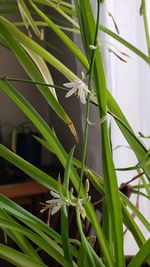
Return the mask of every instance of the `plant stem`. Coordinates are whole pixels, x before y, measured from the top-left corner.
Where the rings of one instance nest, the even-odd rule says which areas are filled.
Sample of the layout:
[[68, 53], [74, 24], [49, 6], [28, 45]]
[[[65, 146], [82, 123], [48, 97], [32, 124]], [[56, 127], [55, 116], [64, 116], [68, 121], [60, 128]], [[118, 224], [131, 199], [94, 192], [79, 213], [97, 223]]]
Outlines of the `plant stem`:
[[148, 52], [149, 58], [150, 61], [150, 36], [148, 22], [146, 10], [146, 5], [145, 0], [142, 0], [141, 9], [141, 13], [143, 16], [144, 24], [146, 39]]
[[5, 80], [13, 82], [17, 82], [30, 84], [43, 85], [41, 86], [51, 87], [56, 89], [60, 89], [66, 91], [68, 91], [68, 89], [64, 87], [60, 86], [53, 85], [51, 84], [43, 83], [36, 81], [34, 81], [23, 79], [14, 78], [10, 77], [11, 78], [7, 77], [3, 76], [5, 77], [0, 77], [0, 80]]
[[[82, 183], [83, 178], [84, 170], [85, 163], [87, 150], [88, 134], [88, 129], [89, 125], [88, 121], [90, 109], [90, 92], [89, 92], [87, 96], [86, 114], [85, 122], [84, 137], [83, 152], [82, 157], [82, 161], [80, 177], [79, 187], [78, 194], [78, 198], [80, 195]], [[89, 71], [88, 73], [89, 75], [88, 87], [89, 91], [91, 91], [92, 83], [92, 76], [94, 64], [95, 54], [96, 49], [99, 49], [97, 48], [94, 50], [92, 50], [91, 59], [91, 61]], [[94, 41], [94, 45], [96, 48], [97, 43], [97, 39], [99, 27], [100, 8], [100, 2], [101, 1], [97, 0], [97, 14], [96, 25]]]

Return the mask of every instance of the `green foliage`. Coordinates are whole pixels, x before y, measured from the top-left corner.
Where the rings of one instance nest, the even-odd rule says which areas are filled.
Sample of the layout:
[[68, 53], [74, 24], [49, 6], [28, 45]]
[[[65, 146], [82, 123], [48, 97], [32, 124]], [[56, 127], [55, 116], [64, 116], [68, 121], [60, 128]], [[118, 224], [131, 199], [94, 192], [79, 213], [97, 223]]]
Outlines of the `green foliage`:
[[[24, 80], [18, 79], [19, 82], [30, 83], [37, 87], [49, 105], [61, 120], [68, 125], [77, 143], [78, 143], [78, 135], [73, 123], [58, 100], [56, 90], [65, 89], [63, 85], [55, 86], [47, 64], [49, 64], [64, 76], [70, 82], [69, 86], [77, 95], [81, 99], [85, 93], [87, 102], [84, 135], [83, 155], [81, 161], [74, 157], [74, 147], [68, 154], [59, 141], [57, 135], [23, 95], [11, 83], [18, 80], [14, 77], [0, 77], [0, 90], [10, 98], [26, 116], [38, 130], [42, 134], [42, 138], [34, 137], [49, 151], [55, 154], [64, 168], [64, 177], [57, 180], [26, 161], [0, 144], [0, 156], [4, 158], [19, 168], [39, 183], [50, 189], [53, 199], [46, 201], [43, 211], [47, 210], [52, 213], [61, 210], [61, 232], [58, 233], [48, 225], [5, 197], [0, 195], [0, 227], [18, 246], [20, 251], [0, 243], [0, 257], [10, 262], [16, 266], [38, 266], [46, 266], [38, 251], [43, 250], [48, 256], [53, 258], [60, 265], [66, 267], [107, 267], [125, 267], [125, 257], [123, 249], [124, 236], [123, 229], [123, 224], [130, 230], [139, 248], [138, 252], [128, 265], [130, 267], [140, 267], [143, 262], [149, 262], [150, 254], [150, 241], [146, 240], [130, 212], [128, 208], [134, 213], [146, 229], [150, 232], [150, 223], [130, 200], [121, 191], [118, 187], [118, 183], [112, 155], [111, 138], [107, 121], [107, 114], [112, 116], [138, 160], [138, 164], [134, 167], [138, 172], [140, 167], [143, 172], [141, 189], [145, 188], [145, 192], [138, 192], [136, 187], [130, 187], [131, 192], [145, 195], [149, 200], [150, 194], [150, 187], [149, 182], [150, 176], [149, 151], [136, 136], [122, 111], [106, 86], [106, 80], [101, 53], [101, 49], [98, 43], [98, 34], [101, 30], [128, 48], [143, 60], [150, 65], [150, 41], [145, 0], [142, 1], [140, 10], [144, 23], [145, 35], [148, 51], [148, 56], [99, 22], [99, 15], [100, 7], [104, 1], [97, 0], [97, 16], [93, 12], [90, 0], [74, 0], [74, 4], [70, 4], [66, 1], [58, 0], [36, 0], [28, 1], [18, 0], [16, 1], [0, 1], [0, 45], [8, 49], [16, 58], [31, 80]], [[89, 114], [90, 106], [95, 104], [99, 112], [102, 150], [101, 154], [103, 173], [102, 178], [96, 172], [85, 165], [86, 154], [88, 142]], [[42, 45], [40, 31], [43, 26], [50, 28], [59, 39], [80, 63], [86, 72], [85, 82], [59, 60]], [[96, 214], [89, 189], [91, 183], [102, 201], [102, 224]], [[74, 210], [79, 237], [78, 239], [71, 239], [69, 229], [71, 208]], [[82, 52], [72, 40], [66, 32], [71, 31], [80, 36], [84, 51]], [[22, 21], [17, 22], [9, 21], [4, 15], [10, 13], [20, 13]], [[61, 18], [58, 25], [54, 16], [47, 15], [44, 9], [46, 7], [58, 13]], [[95, 252], [95, 245], [87, 230], [87, 224], [94, 233], [98, 249]], [[25, 27], [25, 32], [21, 31], [20, 27]], [[81, 172], [80, 176], [75, 168]], [[87, 178], [85, 182], [83, 177]]]

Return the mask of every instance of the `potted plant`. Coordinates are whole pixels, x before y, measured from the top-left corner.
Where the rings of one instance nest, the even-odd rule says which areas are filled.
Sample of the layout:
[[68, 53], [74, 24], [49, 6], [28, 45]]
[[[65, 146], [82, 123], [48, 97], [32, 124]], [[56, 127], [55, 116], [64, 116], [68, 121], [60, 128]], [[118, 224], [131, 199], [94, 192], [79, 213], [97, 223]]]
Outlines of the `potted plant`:
[[39, 166], [40, 168], [41, 160], [41, 145], [36, 139], [36, 137], [40, 137], [40, 134], [32, 129], [32, 124], [28, 121], [22, 123], [13, 129], [11, 135], [11, 146], [13, 151], [15, 152], [24, 159], [29, 162], [36, 166]]
[[[107, 118], [108, 114], [113, 118], [122, 132], [138, 160], [137, 171], [145, 175], [142, 185], [146, 190], [145, 196], [149, 198], [149, 179], [150, 175], [149, 158], [149, 152], [135, 135], [129, 123], [115, 100], [106, 86], [106, 81], [101, 54], [101, 48], [98, 41], [98, 30], [104, 31], [125, 45], [143, 59], [146, 63], [150, 65], [150, 56], [146, 55], [111, 31], [100, 25], [99, 16], [100, 7], [104, 1], [97, 0], [97, 8], [96, 17], [93, 13], [91, 0], [74, 0], [73, 5], [65, 1], [30, 0], [27, 6], [25, 1], [20, 0], [11, 3], [13, 10], [20, 11], [24, 22], [18, 23], [9, 22], [5, 17], [0, 16], [0, 25], [1, 41], [16, 57], [31, 79], [27, 81], [10, 77], [1, 77], [0, 88], [25, 114], [43, 136], [43, 138], [38, 138], [39, 142], [50, 151], [55, 154], [64, 167], [64, 176], [56, 180], [0, 144], [0, 155], [18, 167], [38, 182], [50, 189], [51, 199], [46, 201], [41, 208], [41, 212], [48, 212], [49, 216], [60, 211], [60, 231], [57, 232], [49, 226], [5, 197], [0, 195], [0, 227], [19, 245], [17, 250], [6, 245], [0, 244], [0, 256], [16, 266], [34, 266], [38, 267], [50, 266], [50, 260], [46, 264], [38, 252], [42, 250], [61, 266], [112, 267], [126, 267], [123, 245], [124, 239], [123, 224], [130, 230], [139, 248], [138, 252], [126, 266], [131, 267], [137, 267], [150, 262], [150, 239], [146, 240], [137, 224], [129, 212], [128, 206], [145, 227], [150, 231], [150, 223], [122, 192], [118, 186], [116, 173], [113, 162]], [[86, 112], [82, 160], [78, 160], [74, 155], [74, 146], [68, 154], [54, 132], [29, 102], [11, 83], [15, 81], [35, 84], [48, 103], [62, 121], [68, 125], [77, 144], [79, 143], [78, 136], [73, 123], [58, 100], [56, 94], [57, 89], [68, 90], [66, 97], [75, 94], [82, 104], [86, 104]], [[33, 39], [35, 35], [41, 39], [39, 27], [43, 25], [51, 29], [80, 62], [85, 70], [86, 75], [80, 78], [49, 52], [40, 44]], [[103, 171], [103, 178], [85, 164], [89, 123], [89, 113], [90, 105], [97, 106], [99, 113], [99, 120], [98, 124], [101, 130], [101, 140], [102, 150], [101, 154]], [[64, 25], [60, 28], [54, 20], [43, 12], [41, 7], [47, 6], [64, 16], [75, 31], [80, 32], [85, 54], [77, 47], [64, 31]], [[59, 86], [54, 85], [45, 62], [51, 65], [69, 81]], [[94, 187], [102, 204], [102, 223], [95, 211], [90, 190], [90, 184]], [[70, 209], [74, 210], [79, 239], [70, 237], [69, 224], [71, 220]], [[145, 1], [143, 0], [141, 10], [144, 20], [147, 21]], [[23, 24], [27, 29], [27, 34], [23, 33], [18, 27]], [[146, 37], [149, 43], [148, 26], [145, 22]], [[39, 17], [38, 21], [33, 20], [34, 12]], [[87, 230], [87, 224], [92, 230], [94, 237]], [[3, 1], [3, 5], [8, 7], [8, 1]], [[96, 241], [98, 248], [95, 252], [94, 245]], [[72, 19], [72, 15], [77, 18]]]

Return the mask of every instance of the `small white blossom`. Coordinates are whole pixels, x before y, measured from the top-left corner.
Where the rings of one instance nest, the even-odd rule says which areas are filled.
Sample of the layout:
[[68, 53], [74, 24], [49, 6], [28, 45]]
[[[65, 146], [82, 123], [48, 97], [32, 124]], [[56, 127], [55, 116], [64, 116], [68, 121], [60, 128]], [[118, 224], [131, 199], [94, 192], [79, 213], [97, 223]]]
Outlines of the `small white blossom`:
[[90, 92], [86, 84], [81, 80], [76, 80], [73, 82], [63, 84], [65, 87], [70, 89], [68, 93], [67, 93], [65, 97], [69, 97], [74, 94], [77, 94], [77, 96], [80, 100], [82, 104], [85, 104], [86, 102], [86, 95]]
[[77, 198], [73, 195], [73, 191], [71, 188], [70, 194], [68, 197], [68, 198], [64, 196], [53, 191], [50, 191], [50, 193], [53, 198], [54, 199], [48, 200], [44, 203], [40, 203], [44, 206], [40, 211], [42, 213], [48, 210], [51, 215], [53, 215], [59, 211], [61, 209], [63, 209], [63, 211], [66, 217], [68, 217], [67, 208], [67, 206], [78, 207], [79, 207], [79, 211], [82, 218], [85, 219], [86, 215], [86, 213], [85, 209], [83, 205], [90, 201], [91, 197], [88, 195], [89, 187], [89, 182], [87, 179], [86, 184], [86, 192], [87, 194], [85, 198]]
[[65, 202], [58, 193], [51, 191], [50, 192], [50, 193], [53, 198], [54, 199], [48, 200], [44, 203], [41, 204], [45, 206], [39, 211], [42, 213], [46, 211], [46, 210], [50, 210], [50, 214], [53, 215], [58, 212], [62, 207], [66, 216], [67, 216], [66, 202], [65, 204]]

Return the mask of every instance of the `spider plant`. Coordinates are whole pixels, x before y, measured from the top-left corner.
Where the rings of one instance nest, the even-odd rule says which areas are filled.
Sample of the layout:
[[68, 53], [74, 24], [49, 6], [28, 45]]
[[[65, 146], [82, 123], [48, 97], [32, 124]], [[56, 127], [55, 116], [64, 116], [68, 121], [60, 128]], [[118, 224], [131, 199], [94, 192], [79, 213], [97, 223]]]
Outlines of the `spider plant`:
[[[57, 180], [21, 158], [4, 146], [0, 144], [0, 156], [11, 162], [39, 183], [50, 189], [52, 199], [46, 201], [41, 211], [48, 211], [52, 215], [60, 209], [61, 223], [61, 231], [57, 232], [49, 226], [12, 201], [1, 195], [0, 200], [0, 227], [18, 246], [18, 250], [0, 243], [0, 256], [16, 266], [32, 266], [41, 267], [47, 266], [38, 252], [42, 250], [60, 265], [65, 267], [78, 266], [94, 267], [99, 266], [106, 267], [126, 267], [123, 244], [124, 240], [123, 225], [131, 232], [139, 248], [138, 252], [129, 263], [127, 267], [138, 267], [145, 262], [150, 263], [150, 240], [146, 240], [141, 230], [133, 218], [128, 208], [136, 215], [146, 229], [150, 232], [150, 224], [142, 214], [122, 192], [118, 185], [117, 177], [112, 156], [111, 143], [107, 118], [111, 116], [116, 123], [137, 158], [138, 164], [134, 167], [142, 178], [141, 187], [146, 189], [143, 195], [149, 198], [150, 194], [149, 180], [150, 174], [149, 151], [135, 134], [127, 119], [108, 88], [103, 65], [98, 37], [101, 30], [128, 48], [144, 60], [146, 64], [150, 65], [150, 38], [147, 17], [145, 0], [142, 0], [140, 11], [143, 18], [148, 51], [147, 55], [115, 33], [111, 31], [101, 24], [100, 13], [100, 8], [104, 1], [96, 0], [97, 8], [96, 16], [93, 12], [91, 0], [74, 0], [72, 4], [61, 0], [31, 0], [27, 1], [21, 0], [13, 1], [0, 1], [1, 8], [0, 23], [0, 43], [12, 52], [28, 75], [31, 80], [24, 80], [3, 76], [0, 80], [0, 88], [19, 108], [35, 126], [44, 138], [36, 138], [40, 143], [58, 158], [64, 168], [64, 176]], [[74, 142], [72, 150], [68, 153], [57, 138], [57, 134], [46, 122], [23, 95], [13, 85], [14, 81], [22, 83], [30, 83], [37, 87], [49, 105], [63, 122], [67, 124], [73, 135], [76, 145], [80, 145], [77, 133], [73, 123], [60, 103], [57, 97], [57, 89], [66, 90], [71, 89], [66, 95], [76, 94], [81, 103], [86, 105], [86, 112], [82, 158], [80, 162], [74, 155]], [[46, 49], [41, 43], [41, 27], [46, 27], [51, 29], [80, 63], [83, 68], [86, 78], [81, 80], [78, 76]], [[89, 113], [91, 105], [96, 105], [99, 112], [99, 122], [97, 126], [101, 131], [101, 146], [100, 150], [102, 160], [103, 178], [86, 165], [86, 159], [88, 139], [88, 130], [90, 126]], [[102, 223], [96, 213], [89, 189], [91, 184], [97, 192], [102, 203]], [[74, 209], [79, 237], [78, 239], [72, 239], [69, 231], [70, 209]], [[64, 76], [64, 81], [68, 78], [68, 82], [56, 87], [47, 65], [50, 65]], [[66, 33], [71, 31], [80, 35], [84, 50], [84, 54]], [[18, 22], [9, 21], [3, 14], [17, 12], [23, 20]], [[47, 7], [62, 16], [62, 21], [42, 11]], [[93, 240], [87, 229], [88, 224], [94, 234], [98, 248], [96, 253]], [[138, 194], [138, 189], [134, 187], [132, 191]], [[24, 26], [25, 31], [21, 32]]]

